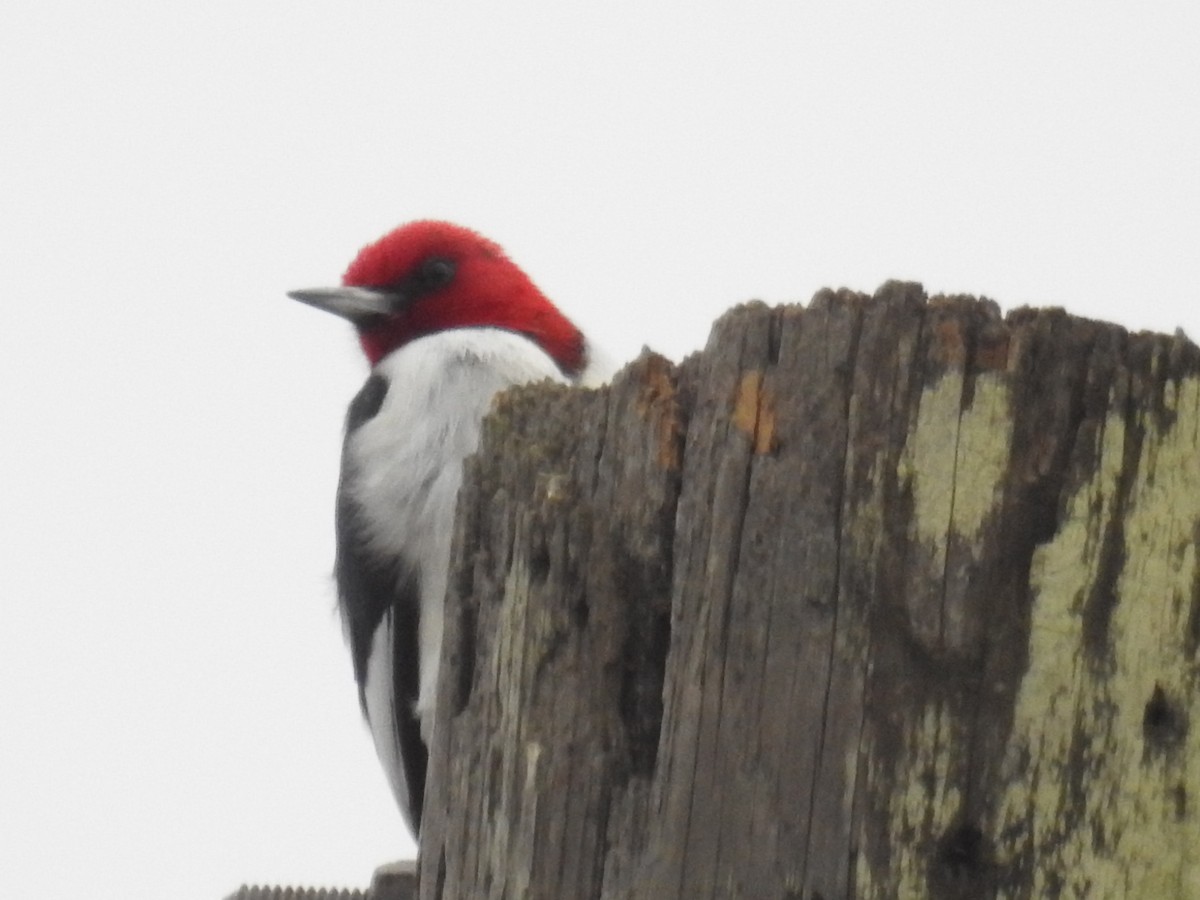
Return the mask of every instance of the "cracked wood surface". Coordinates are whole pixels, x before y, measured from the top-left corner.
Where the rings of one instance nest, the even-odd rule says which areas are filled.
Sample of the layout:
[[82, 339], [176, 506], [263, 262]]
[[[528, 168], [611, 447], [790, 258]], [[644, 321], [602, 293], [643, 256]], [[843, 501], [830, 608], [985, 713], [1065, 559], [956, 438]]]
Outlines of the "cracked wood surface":
[[468, 468], [460, 503], [420, 866], [421, 898], [897, 898], [1200, 897], [1200, 748], [1190, 726], [1200, 710], [1195, 674], [1200, 624], [1200, 352], [1183, 338], [1138, 334], [1050, 310], [1020, 310], [1002, 319], [993, 303], [963, 297], [926, 299], [919, 286], [891, 282], [873, 296], [822, 291], [807, 308], [740, 307], [718, 321], [705, 351], [677, 366], [647, 354], [600, 392], [535, 386], [503, 395]]

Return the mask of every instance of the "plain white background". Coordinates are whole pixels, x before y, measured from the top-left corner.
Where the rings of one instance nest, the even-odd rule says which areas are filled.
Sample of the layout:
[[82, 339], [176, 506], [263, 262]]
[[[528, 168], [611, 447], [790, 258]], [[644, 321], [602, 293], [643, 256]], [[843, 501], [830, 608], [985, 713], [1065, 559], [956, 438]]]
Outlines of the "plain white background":
[[1003, 306], [1056, 305], [1139, 329], [1200, 331], [1197, 284], [1200, 235], [1200, 13], [1195, 3], [618, 3], [571, 6], [559, 3], [86, 3], [45, 1], [0, 8], [0, 283], [5, 291], [0, 330], [0, 895], [219, 898], [243, 881], [364, 885], [376, 863], [411, 852], [362, 726], [331, 590], [332, 511], [343, 408], [366, 373], [347, 326], [284, 298], [286, 289], [334, 283], [359, 246], [413, 217], [450, 217], [492, 236], [613, 355], [629, 359], [646, 343], [675, 358], [703, 345], [711, 320], [740, 300], [805, 301], [822, 285], [872, 291], [888, 277], [921, 280], [931, 292], [985, 293]]

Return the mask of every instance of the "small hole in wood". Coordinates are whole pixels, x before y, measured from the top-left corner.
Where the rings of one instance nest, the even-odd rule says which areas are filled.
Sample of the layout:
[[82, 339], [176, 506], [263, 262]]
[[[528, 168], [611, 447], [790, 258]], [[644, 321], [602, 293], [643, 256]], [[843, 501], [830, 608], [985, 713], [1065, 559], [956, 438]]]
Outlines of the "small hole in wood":
[[1167, 695], [1160, 684], [1156, 683], [1152, 693], [1144, 708], [1143, 721], [1143, 735], [1146, 742], [1158, 748], [1170, 747], [1182, 742], [1188, 732], [1188, 727], [1185, 715]]
[[963, 824], [947, 832], [940, 841], [937, 857], [940, 864], [955, 874], [962, 874], [979, 869], [984, 863], [984, 838], [980, 829], [972, 825]]
[[962, 898], [992, 896], [995, 890], [998, 871], [994, 861], [994, 852], [990, 842], [979, 828], [972, 824], [962, 823], [947, 830], [938, 841], [928, 875], [928, 896], [933, 900], [958, 900]]

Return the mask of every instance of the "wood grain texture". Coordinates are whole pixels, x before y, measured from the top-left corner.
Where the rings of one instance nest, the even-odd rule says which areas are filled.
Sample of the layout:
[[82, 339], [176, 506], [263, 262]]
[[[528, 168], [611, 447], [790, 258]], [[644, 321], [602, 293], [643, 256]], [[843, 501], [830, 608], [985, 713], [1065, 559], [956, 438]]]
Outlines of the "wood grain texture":
[[889, 283], [873, 296], [823, 291], [806, 307], [741, 306], [717, 321], [706, 350], [677, 366], [647, 354], [600, 392], [533, 386], [501, 397], [461, 492], [438, 714], [421, 847], [421, 898], [897, 898], [1200, 897], [1200, 748], [1190, 726], [1200, 713], [1195, 671], [1200, 631], [1200, 351], [1184, 339], [1142, 334], [1048, 310], [1020, 310], [1003, 319], [993, 303], [961, 297], [927, 299], [918, 285]]

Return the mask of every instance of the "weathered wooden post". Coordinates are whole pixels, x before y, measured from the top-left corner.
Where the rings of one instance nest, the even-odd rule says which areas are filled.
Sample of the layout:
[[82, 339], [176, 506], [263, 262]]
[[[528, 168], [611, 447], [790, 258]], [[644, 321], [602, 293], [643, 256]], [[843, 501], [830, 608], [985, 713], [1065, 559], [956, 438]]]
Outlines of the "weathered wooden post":
[[887, 898], [1200, 897], [1200, 761], [1197, 656], [1200, 633], [1200, 350], [1182, 338], [1137, 334], [1051, 310], [1019, 311], [1002, 320], [993, 304], [966, 298], [926, 299], [918, 285], [888, 284], [876, 296], [823, 292], [806, 308], [741, 307], [718, 321], [706, 351], [677, 366], [647, 355], [602, 392], [533, 387], [503, 396], [461, 495], [437, 727], [421, 847], [421, 898]]

